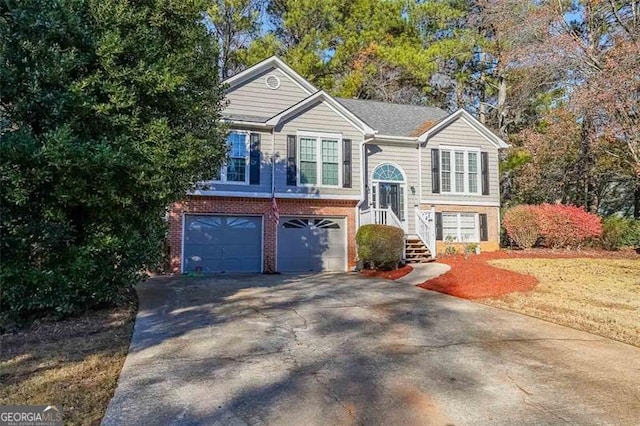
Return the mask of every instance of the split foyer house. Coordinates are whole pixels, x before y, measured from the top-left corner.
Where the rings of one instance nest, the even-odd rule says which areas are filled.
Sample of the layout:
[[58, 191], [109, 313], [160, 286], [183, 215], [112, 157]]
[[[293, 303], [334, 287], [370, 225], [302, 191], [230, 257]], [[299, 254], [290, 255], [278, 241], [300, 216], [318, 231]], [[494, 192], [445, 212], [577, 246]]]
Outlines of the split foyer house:
[[451, 114], [437, 108], [393, 104], [364, 100], [334, 98], [316, 88], [276, 57], [271, 57], [227, 80], [227, 105], [223, 114], [230, 127], [228, 137], [229, 155], [225, 165], [212, 173], [211, 180], [202, 183], [182, 201], [172, 206], [170, 213], [170, 244], [172, 268], [176, 272], [274, 272], [345, 271], [356, 264], [355, 234], [359, 226], [372, 223], [392, 225], [404, 229], [407, 241], [406, 256], [408, 261], [422, 261], [433, 257], [444, 249], [444, 242], [477, 243], [485, 252], [499, 248], [499, 189], [498, 150], [508, 147], [503, 141], [463, 109]]

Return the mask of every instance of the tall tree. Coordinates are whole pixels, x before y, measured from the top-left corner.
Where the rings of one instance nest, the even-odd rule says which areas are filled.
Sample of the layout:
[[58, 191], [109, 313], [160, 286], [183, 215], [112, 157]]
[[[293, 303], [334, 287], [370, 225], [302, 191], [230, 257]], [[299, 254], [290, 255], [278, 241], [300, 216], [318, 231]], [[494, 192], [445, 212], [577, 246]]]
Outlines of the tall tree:
[[[554, 20], [547, 38], [542, 44], [542, 48], [554, 53], [547, 56], [565, 71], [560, 83], [567, 87], [568, 105], [578, 117], [583, 126], [581, 155], [578, 161], [578, 169], [582, 171], [585, 184], [583, 198], [585, 207], [595, 209], [597, 182], [590, 171], [594, 165], [593, 152], [597, 151], [609, 155], [614, 152], [621, 153], [616, 144], [626, 148], [625, 161], [618, 164], [631, 170], [635, 177], [633, 201], [636, 217], [640, 212], [640, 158], [638, 154], [640, 147], [640, 82], [637, 77], [640, 66], [640, 23], [638, 3], [609, 0], [575, 0], [570, 2], [549, 2], [544, 5]], [[602, 143], [609, 145], [609, 149], [603, 150]]]
[[122, 291], [131, 287], [160, 258], [162, 242], [166, 229], [163, 219], [168, 205], [183, 196], [195, 181], [206, 179], [225, 157], [224, 136], [218, 123], [222, 99], [217, 70], [215, 46], [201, 21], [205, 3], [194, 1], [147, 0], [132, 2], [124, 0], [26, 0], [18, 2], [6, 1], [0, 7], [0, 80], [2, 87], [0, 106], [0, 224], [2, 261], [0, 265], [0, 327], [32, 315], [62, 315], [117, 301]]
[[219, 66], [221, 77], [225, 79], [244, 69], [243, 52], [260, 32], [260, 20], [262, 13], [262, 2], [258, 0], [213, 0], [206, 11], [205, 20], [217, 41], [219, 53]]
[[273, 54], [281, 55], [299, 72], [318, 86], [340, 96], [376, 99], [406, 103], [423, 103], [438, 95], [430, 83], [448, 57], [471, 56], [472, 41], [460, 34], [466, 31], [458, 25], [464, 12], [457, 8], [459, 0], [436, 0], [425, 2], [362, 0], [347, 2], [339, 0], [272, 0], [267, 8], [271, 29], [262, 37], [255, 40], [247, 52], [248, 64]]

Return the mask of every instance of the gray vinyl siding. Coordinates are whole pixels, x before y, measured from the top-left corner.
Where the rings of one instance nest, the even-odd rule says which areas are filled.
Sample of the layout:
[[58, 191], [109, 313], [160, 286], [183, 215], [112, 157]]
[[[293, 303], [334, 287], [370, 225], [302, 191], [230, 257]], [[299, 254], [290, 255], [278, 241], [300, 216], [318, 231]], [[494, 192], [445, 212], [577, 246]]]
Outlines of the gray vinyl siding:
[[258, 185], [214, 182], [206, 182], [207, 190], [220, 191], [254, 193], [271, 193], [272, 180], [271, 166], [272, 134], [268, 132], [249, 130], [252, 133], [259, 133], [261, 136], [261, 156], [260, 179], [260, 184]]
[[[458, 201], [463, 205], [467, 202], [500, 202], [499, 181], [499, 160], [497, 148], [463, 119], [458, 119], [430, 138], [422, 149], [422, 200], [435, 200]], [[442, 145], [478, 148], [489, 153], [489, 181], [490, 195], [484, 196], [480, 194], [476, 195], [449, 193], [442, 193], [436, 194], [432, 193], [431, 158], [431, 149], [436, 148]]]
[[[402, 170], [406, 176], [405, 189], [407, 195], [406, 199], [406, 209], [408, 225], [408, 232], [413, 235], [414, 231], [414, 223], [415, 207], [419, 205], [420, 201], [418, 184], [419, 180], [418, 151], [417, 144], [408, 141], [405, 145], [367, 144], [367, 156], [366, 163], [368, 176], [367, 185], [366, 203], [362, 208], [368, 208], [370, 201], [371, 185], [373, 172], [378, 165], [385, 163], [389, 163], [394, 165]], [[415, 194], [412, 194], [411, 189], [412, 185], [415, 189]]]
[[[251, 115], [265, 117], [271, 117], [299, 102], [310, 95], [279, 69], [275, 68], [271, 68], [243, 84], [230, 90], [226, 96], [228, 104], [224, 112], [230, 114]], [[280, 80], [280, 87], [274, 90], [267, 87], [264, 78], [272, 74], [276, 75]]]
[[[275, 138], [276, 148], [276, 193], [332, 195], [341, 195], [360, 196], [360, 146], [363, 139], [362, 133], [323, 102], [319, 102], [300, 112], [276, 128]], [[316, 186], [312, 187], [302, 186], [287, 186], [286, 160], [287, 148], [287, 135], [296, 135], [298, 131], [341, 134], [343, 139], [352, 139], [352, 188], [341, 188]]]

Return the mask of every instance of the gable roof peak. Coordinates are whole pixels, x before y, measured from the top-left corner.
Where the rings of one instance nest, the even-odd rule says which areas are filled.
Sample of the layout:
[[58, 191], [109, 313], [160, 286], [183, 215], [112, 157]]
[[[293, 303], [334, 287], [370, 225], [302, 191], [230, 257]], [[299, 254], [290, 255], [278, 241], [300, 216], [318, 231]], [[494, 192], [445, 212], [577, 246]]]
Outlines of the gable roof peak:
[[309, 94], [316, 93], [318, 89], [278, 57], [274, 55], [259, 62], [239, 73], [223, 81], [222, 83], [227, 85], [229, 90], [243, 83], [264, 71], [273, 68], [278, 68], [283, 72]]
[[458, 119], [462, 119], [483, 136], [491, 143], [499, 149], [507, 148], [510, 146], [505, 142], [485, 125], [478, 120], [471, 114], [463, 108], [461, 108], [438, 122], [434, 125], [426, 130], [423, 134], [418, 137], [418, 142], [425, 142], [427, 138], [438, 132], [450, 124]]

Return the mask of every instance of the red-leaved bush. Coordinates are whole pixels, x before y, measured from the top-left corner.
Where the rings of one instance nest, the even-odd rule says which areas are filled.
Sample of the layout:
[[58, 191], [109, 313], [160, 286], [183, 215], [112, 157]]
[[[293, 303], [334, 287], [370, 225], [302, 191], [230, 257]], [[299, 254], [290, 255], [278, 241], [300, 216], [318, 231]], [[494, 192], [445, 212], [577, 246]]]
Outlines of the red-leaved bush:
[[527, 249], [533, 247], [540, 237], [540, 229], [538, 221], [537, 206], [525, 205], [521, 205], [509, 209], [505, 212], [503, 220], [503, 225], [509, 236], [519, 247]]
[[528, 205], [518, 206], [506, 211], [503, 223], [509, 237], [521, 248], [530, 248], [538, 242], [542, 246], [554, 248], [578, 248], [588, 241], [600, 237], [602, 233], [602, 223], [599, 216], [586, 212], [582, 207], [552, 204], [543, 204], [538, 206]]
[[543, 204], [537, 207], [538, 217], [543, 246], [554, 248], [570, 247], [579, 247], [586, 242], [594, 238], [600, 237], [602, 233], [602, 222], [599, 216], [586, 212], [582, 207], [552, 204]]

